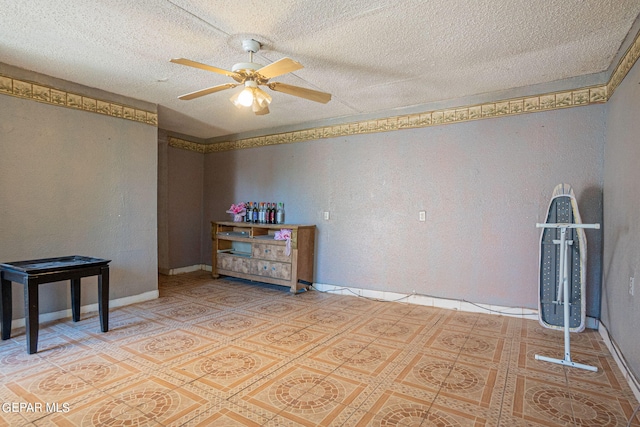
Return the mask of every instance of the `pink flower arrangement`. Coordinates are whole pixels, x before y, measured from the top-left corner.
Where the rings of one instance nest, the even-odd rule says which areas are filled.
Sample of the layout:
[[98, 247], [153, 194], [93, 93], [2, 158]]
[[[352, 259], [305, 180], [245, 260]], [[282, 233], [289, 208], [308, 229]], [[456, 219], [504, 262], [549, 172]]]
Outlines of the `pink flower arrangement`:
[[288, 257], [291, 253], [291, 244], [292, 230], [290, 229], [281, 229], [280, 231], [276, 231], [274, 237], [275, 240], [286, 240], [286, 250], [285, 252]]
[[226, 212], [234, 215], [234, 220], [235, 222], [239, 222], [243, 219], [241, 218], [246, 215], [246, 210], [245, 205], [244, 203], [240, 203], [238, 204], [232, 204], [229, 210], [226, 211]]

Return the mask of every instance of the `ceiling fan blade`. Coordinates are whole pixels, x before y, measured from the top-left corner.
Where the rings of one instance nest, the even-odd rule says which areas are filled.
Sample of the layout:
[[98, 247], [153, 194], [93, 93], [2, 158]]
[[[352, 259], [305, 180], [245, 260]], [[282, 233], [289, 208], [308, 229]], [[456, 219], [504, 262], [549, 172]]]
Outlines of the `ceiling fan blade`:
[[256, 72], [266, 79], [268, 79], [282, 75], [291, 72], [304, 68], [302, 64], [290, 58], [286, 57], [265, 66], [257, 70]]
[[231, 77], [240, 77], [240, 75], [234, 72], [215, 67], [187, 59], [183, 58], [175, 58], [170, 60], [170, 62], [188, 66], [205, 70], [225, 75]]
[[239, 84], [231, 83], [219, 85], [200, 90], [177, 97], [180, 99], [183, 100], [189, 100], [203, 96], [220, 91], [236, 87]]
[[267, 84], [268, 87], [273, 90], [304, 98], [313, 101], [323, 103], [328, 103], [331, 99], [331, 94], [314, 90], [309, 89], [277, 82], [272, 82]]

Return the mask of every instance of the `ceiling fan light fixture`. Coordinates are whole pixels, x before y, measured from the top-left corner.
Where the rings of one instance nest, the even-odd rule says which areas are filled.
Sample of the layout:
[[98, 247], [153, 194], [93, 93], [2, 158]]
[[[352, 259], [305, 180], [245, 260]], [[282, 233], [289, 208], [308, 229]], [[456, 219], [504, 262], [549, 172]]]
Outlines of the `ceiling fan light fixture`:
[[248, 107], [252, 105], [254, 101], [254, 97], [253, 92], [251, 88], [244, 88], [239, 94], [238, 98], [238, 102], [241, 106]]
[[244, 89], [237, 93], [230, 98], [230, 100], [235, 106], [239, 108], [246, 107], [250, 107], [254, 102], [254, 93], [257, 88], [257, 82], [250, 80], [246, 80]]
[[262, 89], [260, 89], [255, 81], [249, 80], [245, 82], [245, 86], [243, 90], [233, 95], [229, 100], [238, 108], [247, 107], [251, 107], [254, 112], [262, 110], [267, 107], [272, 102], [272, 97]]
[[254, 103], [256, 103], [262, 108], [266, 107], [267, 106], [271, 103], [272, 99], [272, 98], [268, 93], [263, 90], [259, 88], [255, 88], [253, 92], [254, 99]]

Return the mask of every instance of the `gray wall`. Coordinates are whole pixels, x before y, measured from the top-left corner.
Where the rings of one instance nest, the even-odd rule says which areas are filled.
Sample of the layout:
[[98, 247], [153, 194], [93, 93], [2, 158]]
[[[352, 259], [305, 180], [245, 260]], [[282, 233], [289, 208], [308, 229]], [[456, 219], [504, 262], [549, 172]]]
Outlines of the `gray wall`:
[[172, 268], [191, 266], [199, 263], [201, 255], [203, 188], [204, 182], [203, 171], [204, 161], [203, 154], [171, 147], [168, 147], [168, 183], [170, 204], [168, 208], [169, 212], [169, 239], [172, 244], [169, 250], [169, 261]]
[[157, 230], [158, 240], [158, 271], [164, 274], [169, 274], [170, 270], [169, 253], [170, 242], [169, 239], [169, 196], [168, 191], [169, 187], [168, 166], [168, 140], [167, 132], [158, 128], [158, 147], [157, 196], [157, 205], [158, 209], [157, 218], [158, 226]]
[[[59, 107], [0, 94], [0, 262], [75, 254], [112, 259], [110, 297], [114, 299], [138, 295], [157, 290], [157, 193], [157, 129], [149, 125], [88, 112]], [[40, 313], [50, 313], [70, 308], [68, 282], [40, 286]], [[97, 303], [96, 277], [83, 280], [82, 305]], [[14, 318], [23, 317], [22, 286], [14, 284]], [[29, 75], [32, 81], [38, 76]]]
[[[211, 264], [210, 220], [230, 219], [225, 211], [231, 203], [243, 201], [285, 201], [287, 223], [312, 223], [318, 225], [315, 281], [319, 283], [406, 293], [413, 291], [434, 296], [507, 306], [537, 308], [537, 275], [539, 235], [534, 223], [543, 222], [554, 185], [565, 182], [574, 186], [584, 222], [601, 222], [604, 130], [604, 105], [591, 106], [421, 129], [416, 129], [206, 154], [204, 168], [203, 263]], [[602, 234], [589, 230], [586, 235], [589, 242], [588, 315], [599, 318]], [[418, 222], [418, 210], [427, 211], [427, 223]], [[322, 220], [322, 211], [330, 211], [330, 221]]]
[[[638, 118], [640, 107], [640, 64], [636, 63], [607, 105], [606, 138], [604, 178], [604, 235], [605, 239], [603, 267], [604, 271], [602, 309], [602, 320], [610, 334], [611, 338], [617, 343], [636, 378], [640, 378], [640, 341], [637, 336], [640, 323], [640, 124]], [[631, 276], [635, 278], [635, 292], [633, 298], [629, 293], [629, 284]]]
[[158, 136], [158, 151], [159, 157], [158, 180], [158, 189], [159, 271], [163, 274], [171, 274], [173, 269], [196, 266], [201, 264], [202, 245], [202, 230], [204, 170], [204, 155], [200, 153], [176, 148], [168, 146], [168, 132], [159, 129]]

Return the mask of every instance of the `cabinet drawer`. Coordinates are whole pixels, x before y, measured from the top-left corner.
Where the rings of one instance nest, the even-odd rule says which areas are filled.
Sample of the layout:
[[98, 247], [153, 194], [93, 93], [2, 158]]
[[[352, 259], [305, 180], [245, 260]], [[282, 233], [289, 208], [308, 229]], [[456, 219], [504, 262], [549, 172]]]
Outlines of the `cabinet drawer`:
[[291, 280], [291, 264], [287, 263], [275, 262], [264, 260], [253, 260], [252, 271], [251, 273], [260, 276], [264, 276], [278, 279]]
[[224, 254], [219, 254], [217, 258], [217, 268], [223, 270], [231, 271], [249, 274], [251, 270], [251, 259], [246, 257], [242, 257]]
[[286, 247], [283, 245], [276, 245], [264, 243], [254, 243], [252, 250], [252, 257], [255, 258], [268, 260], [290, 262], [290, 256], [286, 255]]

